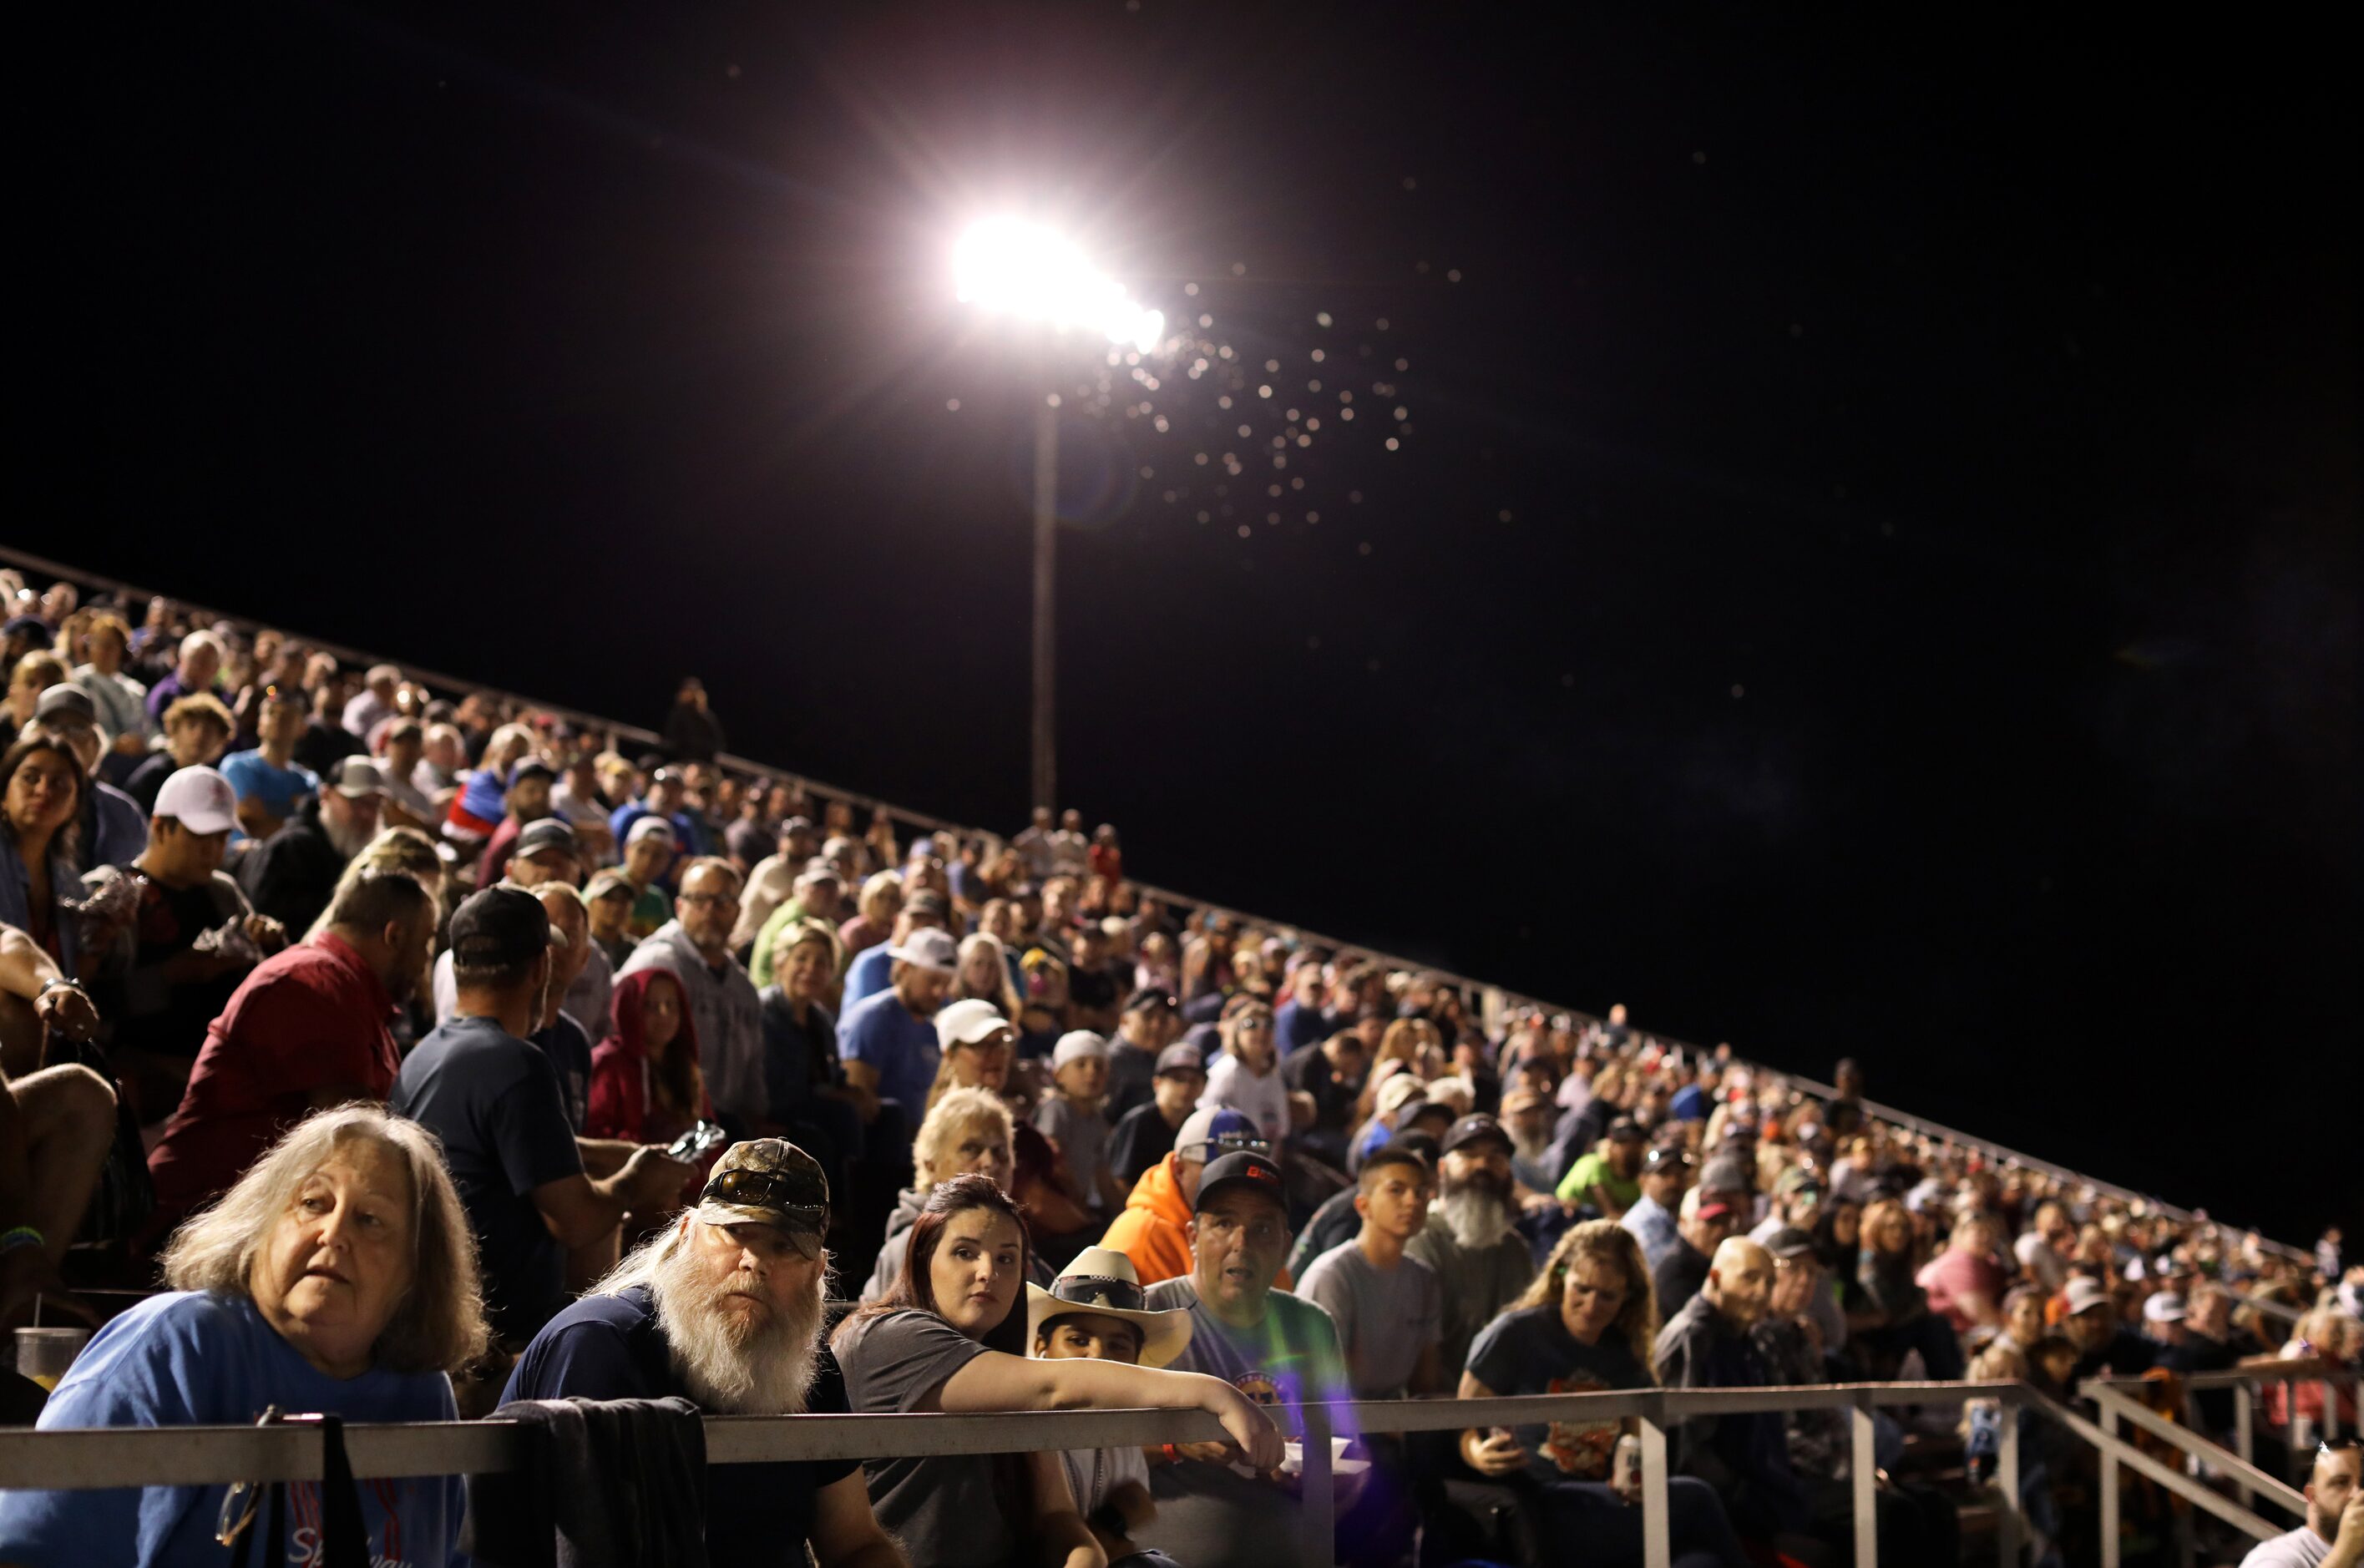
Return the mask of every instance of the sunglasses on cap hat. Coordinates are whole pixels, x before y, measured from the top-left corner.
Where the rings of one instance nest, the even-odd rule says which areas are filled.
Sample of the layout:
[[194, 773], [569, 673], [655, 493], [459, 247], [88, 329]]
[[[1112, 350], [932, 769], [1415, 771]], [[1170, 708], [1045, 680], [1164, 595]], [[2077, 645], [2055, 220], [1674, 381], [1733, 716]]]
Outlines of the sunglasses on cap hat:
[[708, 1183], [701, 1198], [736, 1206], [776, 1211], [786, 1219], [808, 1224], [816, 1231], [826, 1228], [829, 1212], [825, 1188], [808, 1175], [797, 1173], [776, 1173], [741, 1168], [722, 1171]]
[[1055, 1300], [1075, 1305], [1110, 1308], [1121, 1311], [1145, 1311], [1145, 1291], [1137, 1282], [1106, 1275], [1062, 1275], [1054, 1282], [1049, 1293]]

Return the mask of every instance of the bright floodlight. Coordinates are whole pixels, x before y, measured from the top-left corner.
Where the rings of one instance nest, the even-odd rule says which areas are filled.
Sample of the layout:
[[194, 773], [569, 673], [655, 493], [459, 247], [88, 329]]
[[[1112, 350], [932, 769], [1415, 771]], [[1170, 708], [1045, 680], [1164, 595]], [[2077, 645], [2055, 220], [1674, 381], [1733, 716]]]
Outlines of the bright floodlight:
[[984, 308], [1048, 323], [1060, 331], [1080, 327], [1102, 332], [1110, 342], [1150, 352], [1162, 339], [1164, 316], [1132, 300], [1119, 283], [1093, 270], [1074, 246], [1042, 227], [1011, 219], [995, 219], [976, 224], [964, 235], [953, 253], [957, 299]]

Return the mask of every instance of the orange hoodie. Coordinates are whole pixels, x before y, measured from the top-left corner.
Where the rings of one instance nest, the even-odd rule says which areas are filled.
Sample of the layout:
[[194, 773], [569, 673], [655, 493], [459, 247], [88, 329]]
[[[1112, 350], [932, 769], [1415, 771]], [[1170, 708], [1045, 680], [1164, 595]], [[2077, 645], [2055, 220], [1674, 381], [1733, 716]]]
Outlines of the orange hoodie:
[[[1112, 1222], [1100, 1244], [1126, 1254], [1132, 1261], [1143, 1287], [1188, 1273], [1194, 1266], [1187, 1232], [1193, 1209], [1181, 1192], [1176, 1170], [1176, 1156], [1171, 1152], [1143, 1173], [1128, 1198], [1125, 1210]], [[1291, 1278], [1284, 1267], [1275, 1283], [1277, 1289], [1292, 1289]]]

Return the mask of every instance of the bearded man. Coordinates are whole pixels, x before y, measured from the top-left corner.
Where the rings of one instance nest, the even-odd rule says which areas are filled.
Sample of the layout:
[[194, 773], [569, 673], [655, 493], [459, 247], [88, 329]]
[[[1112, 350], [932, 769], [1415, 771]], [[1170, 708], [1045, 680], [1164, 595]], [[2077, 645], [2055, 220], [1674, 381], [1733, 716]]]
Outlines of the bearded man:
[[[713, 1415], [843, 1414], [849, 1410], [838, 1367], [820, 1338], [830, 1191], [820, 1163], [788, 1141], [770, 1139], [733, 1144], [718, 1162], [697, 1206], [631, 1254], [586, 1296], [552, 1318], [524, 1351], [503, 1399], [651, 1399], [680, 1396]], [[733, 1466], [727, 1484], [709, 1486], [706, 1532], [708, 1561], [735, 1566], [803, 1564], [808, 1541], [821, 1568], [905, 1568], [906, 1559], [875, 1521], [859, 1462], [810, 1460]]]
[[1448, 1129], [1442, 1145], [1438, 1193], [1424, 1228], [1406, 1243], [1406, 1254], [1431, 1267], [1442, 1281], [1444, 1298], [1439, 1363], [1456, 1376], [1477, 1335], [1522, 1294], [1534, 1273], [1532, 1251], [1515, 1228], [1513, 1140], [1494, 1118], [1481, 1114], [1461, 1118]]

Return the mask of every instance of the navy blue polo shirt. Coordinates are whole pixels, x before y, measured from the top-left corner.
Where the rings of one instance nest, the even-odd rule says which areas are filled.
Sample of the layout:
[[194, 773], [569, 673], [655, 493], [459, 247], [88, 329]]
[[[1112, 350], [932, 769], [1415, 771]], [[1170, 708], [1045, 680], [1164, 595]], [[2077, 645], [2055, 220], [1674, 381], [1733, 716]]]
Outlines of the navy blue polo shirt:
[[[503, 1403], [530, 1399], [653, 1399], [677, 1396], [697, 1402], [674, 1371], [648, 1288], [637, 1285], [616, 1296], [589, 1296], [569, 1306], [550, 1321], [521, 1357], [503, 1395]], [[816, 1512], [818, 1491], [859, 1469], [856, 1460], [734, 1463], [711, 1475], [708, 1488], [706, 1531], [708, 1561], [716, 1565], [801, 1562]], [[817, 1415], [845, 1414], [849, 1408], [840, 1369], [826, 1344], [819, 1348], [805, 1412]]]
[[497, 1338], [512, 1344], [529, 1340], [565, 1305], [564, 1254], [530, 1197], [534, 1188], [583, 1173], [555, 1067], [541, 1049], [507, 1033], [495, 1018], [454, 1017], [429, 1034], [403, 1062], [389, 1099], [389, 1109], [432, 1130], [441, 1141], [445, 1161], [477, 1239], [488, 1316]]

